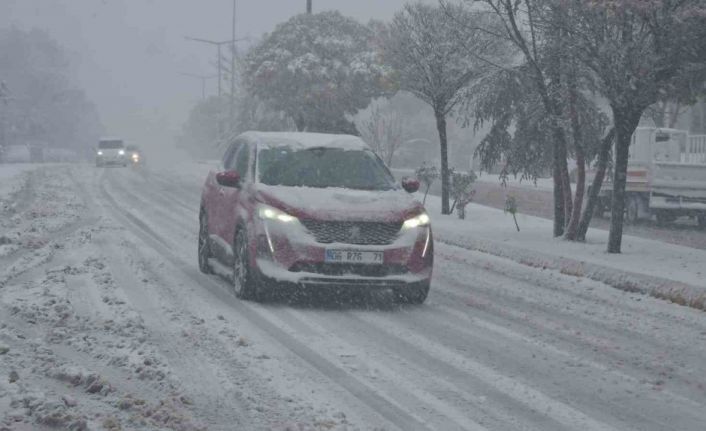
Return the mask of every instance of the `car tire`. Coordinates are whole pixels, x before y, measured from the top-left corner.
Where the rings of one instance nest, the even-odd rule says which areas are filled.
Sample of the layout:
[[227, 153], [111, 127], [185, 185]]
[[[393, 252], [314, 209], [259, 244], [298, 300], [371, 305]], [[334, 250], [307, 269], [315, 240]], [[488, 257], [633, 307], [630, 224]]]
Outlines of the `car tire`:
[[637, 196], [632, 194], [628, 194], [626, 198], [625, 209], [625, 217], [624, 221], [628, 224], [636, 224], [639, 220], [639, 216], [640, 198]]
[[208, 261], [212, 256], [211, 253], [206, 213], [202, 210], [200, 214], [199, 221], [198, 250], [198, 261], [200, 272], [207, 274], [212, 274], [213, 271]]
[[424, 303], [428, 295], [430, 288], [430, 282], [424, 282], [417, 285], [409, 286], [405, 288], [395, 290], [394, 295], [397, 302], [403, 304], [420, 305]]
[[241, 299], [248, 300], [256, 299], [257, 295], [257, 276], [250, 264], [250, 259], [248, 247], [247, 235], [244, 230], [239, 229], [236, 234], [233, 249], [234, 255], [233, 264], [232, 287], [235, 296]]
[[674, 215], [666, 211], [657, 211], [655, 217], [656, 215], [657, 224], [660, 226], [664, 226], [676, 221], [677, 217]]
[[699, 229], [704, 230], [706, 230], [706, 214], [702, 214], [697, 216], [697, 221]]

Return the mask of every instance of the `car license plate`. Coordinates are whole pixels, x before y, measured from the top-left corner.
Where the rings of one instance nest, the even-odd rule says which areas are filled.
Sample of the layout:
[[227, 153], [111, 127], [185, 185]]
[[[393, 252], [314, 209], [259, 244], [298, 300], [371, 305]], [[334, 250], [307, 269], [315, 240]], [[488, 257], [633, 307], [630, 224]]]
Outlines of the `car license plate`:
[[346, 250], [340, 250], [328, 249], [325, 253], [325, 263], [350, 263], [373, 264], [382, 264], [384, 260], [384, 253], [381, 251], [368, 251]]

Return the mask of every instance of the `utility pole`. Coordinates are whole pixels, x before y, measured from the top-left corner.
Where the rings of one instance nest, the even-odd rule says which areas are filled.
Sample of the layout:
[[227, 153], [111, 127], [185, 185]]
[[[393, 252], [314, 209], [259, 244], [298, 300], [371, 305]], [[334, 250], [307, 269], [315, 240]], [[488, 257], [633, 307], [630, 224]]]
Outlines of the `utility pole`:
[[215, 46], [217, 47], [217, 55], [218, 83], [218, 93], [219, 99], [222, 95], [222, 80], [224, 65], [223, 66], [222, 50], [221, 46], [229, 44], [233, 41], [229, 40], [223, 41], [217, 41], [186, 36], [185, 35], [185, 39], [192, 41], [203, 43]]
[[[232, 124], [235, 113], [235, 86], [236, 58], [237, 52], [236, 47], [236, 43], [242, 41], [249, 40], [249, 38], [236, 39], [236, 0], [233, 0], [232, 23], [232, 32], [230, 40], [212, 40], [185, 36], [185, 39], [214, 46], [217, 48], [218, 88], [219, 100], [225, 92], [223, 85], [224, 76], [228, 70], [227, 63], [222, 54], [222, 47], [226, 45], [230, 45], [231, 55], [230, 75], [229, 114], [228, 123]], [[219, 120], [219, 137], [223, 137], [225, 117], [221, 116]]]
[[210, 76], [197, 74], [187, 73], [181, 73], [181, 75], [193, 78], [199, 79], [201, 82], [201, 86], [202, 100], [206, 100], [206, 81], [209, 79], [215, 78], [219, 75], [214, 76]]
[[312, 0], [307, 0], [307, 14], [312, 14]]
[[4, 147], [7, 146], [7, 118], [9, 117], [8, 102], [10, 100], [11, 96], [9, 89], [4, 81], [0, 81], [0, 108], [3, 112], [0, 112], [0, 163], [3, 158], [3, 153]]
[[235, 82], [236, 60], [236, 36], [237, 0], [233, 0], [232, 21], [231, 53], [231, 69], [230, 73], [231, 85], [229, 109], [229, 122], [232, 130], [235, 110]]

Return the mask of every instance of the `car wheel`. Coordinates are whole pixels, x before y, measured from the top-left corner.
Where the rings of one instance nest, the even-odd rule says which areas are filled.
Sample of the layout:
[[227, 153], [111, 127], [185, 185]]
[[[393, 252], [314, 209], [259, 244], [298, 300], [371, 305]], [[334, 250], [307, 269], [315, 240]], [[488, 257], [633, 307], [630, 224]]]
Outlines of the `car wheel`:
[[232, 284], [234, 293], [238, 298], [247, 300], [256, 298], [256, 289], [255, 274], [250, 265], [247, 237], [245, 230], [238, 230], [234, 243], [234, 258]]
[[659, 211], [656, 213], [656, 217], [658, 225], [662, 226], [666, 225], [675, 221], [677, 217], [670, 213], [666, 211]]
[[425, 282], [417, 285], [395, 290], [394, 295], [398, 303], [406, 304], [419, 305], [424, 303], [428, 295], [430, 288], [430, 282]]
[[198, 247], [198, 262], [200, 271], [206, 274], [210, 274], [213, 272], [208, 260], [211, 256], [206, 213], [202, 209], [199, 224]]
[[701, 230], [706, 230], [706, 214], [702, 214], [697, 216], [697, 220], [698, 226]]
[[639, 206], [640, 204], [639, 197], [632, 195], [628, 195], [626, 199], [625, 212], [625, 222], [629, 224], [634, 224], [638, 222], [639, 218]]

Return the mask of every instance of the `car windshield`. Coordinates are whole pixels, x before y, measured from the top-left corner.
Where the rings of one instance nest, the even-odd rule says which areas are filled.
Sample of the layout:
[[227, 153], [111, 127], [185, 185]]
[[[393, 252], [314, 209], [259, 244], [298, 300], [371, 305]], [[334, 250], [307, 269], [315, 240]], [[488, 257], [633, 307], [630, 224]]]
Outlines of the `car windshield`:
[[119, 149], [124, 147], [123, 141], [117, 140], [107, 140], [103, 141], [100, 141], [99, 146], [100, 149]]
[[389, 190], [395, 187], [393, 178], [381, 160], [368, 150], [350, 150], [322, 147], [302, 149], [284, 146], [261, 149], [258, 153], [258, 164], [259, 180], [262, 184], [294, 187], [298, 186], [322, 188], [333, 187], [364, 190]]

